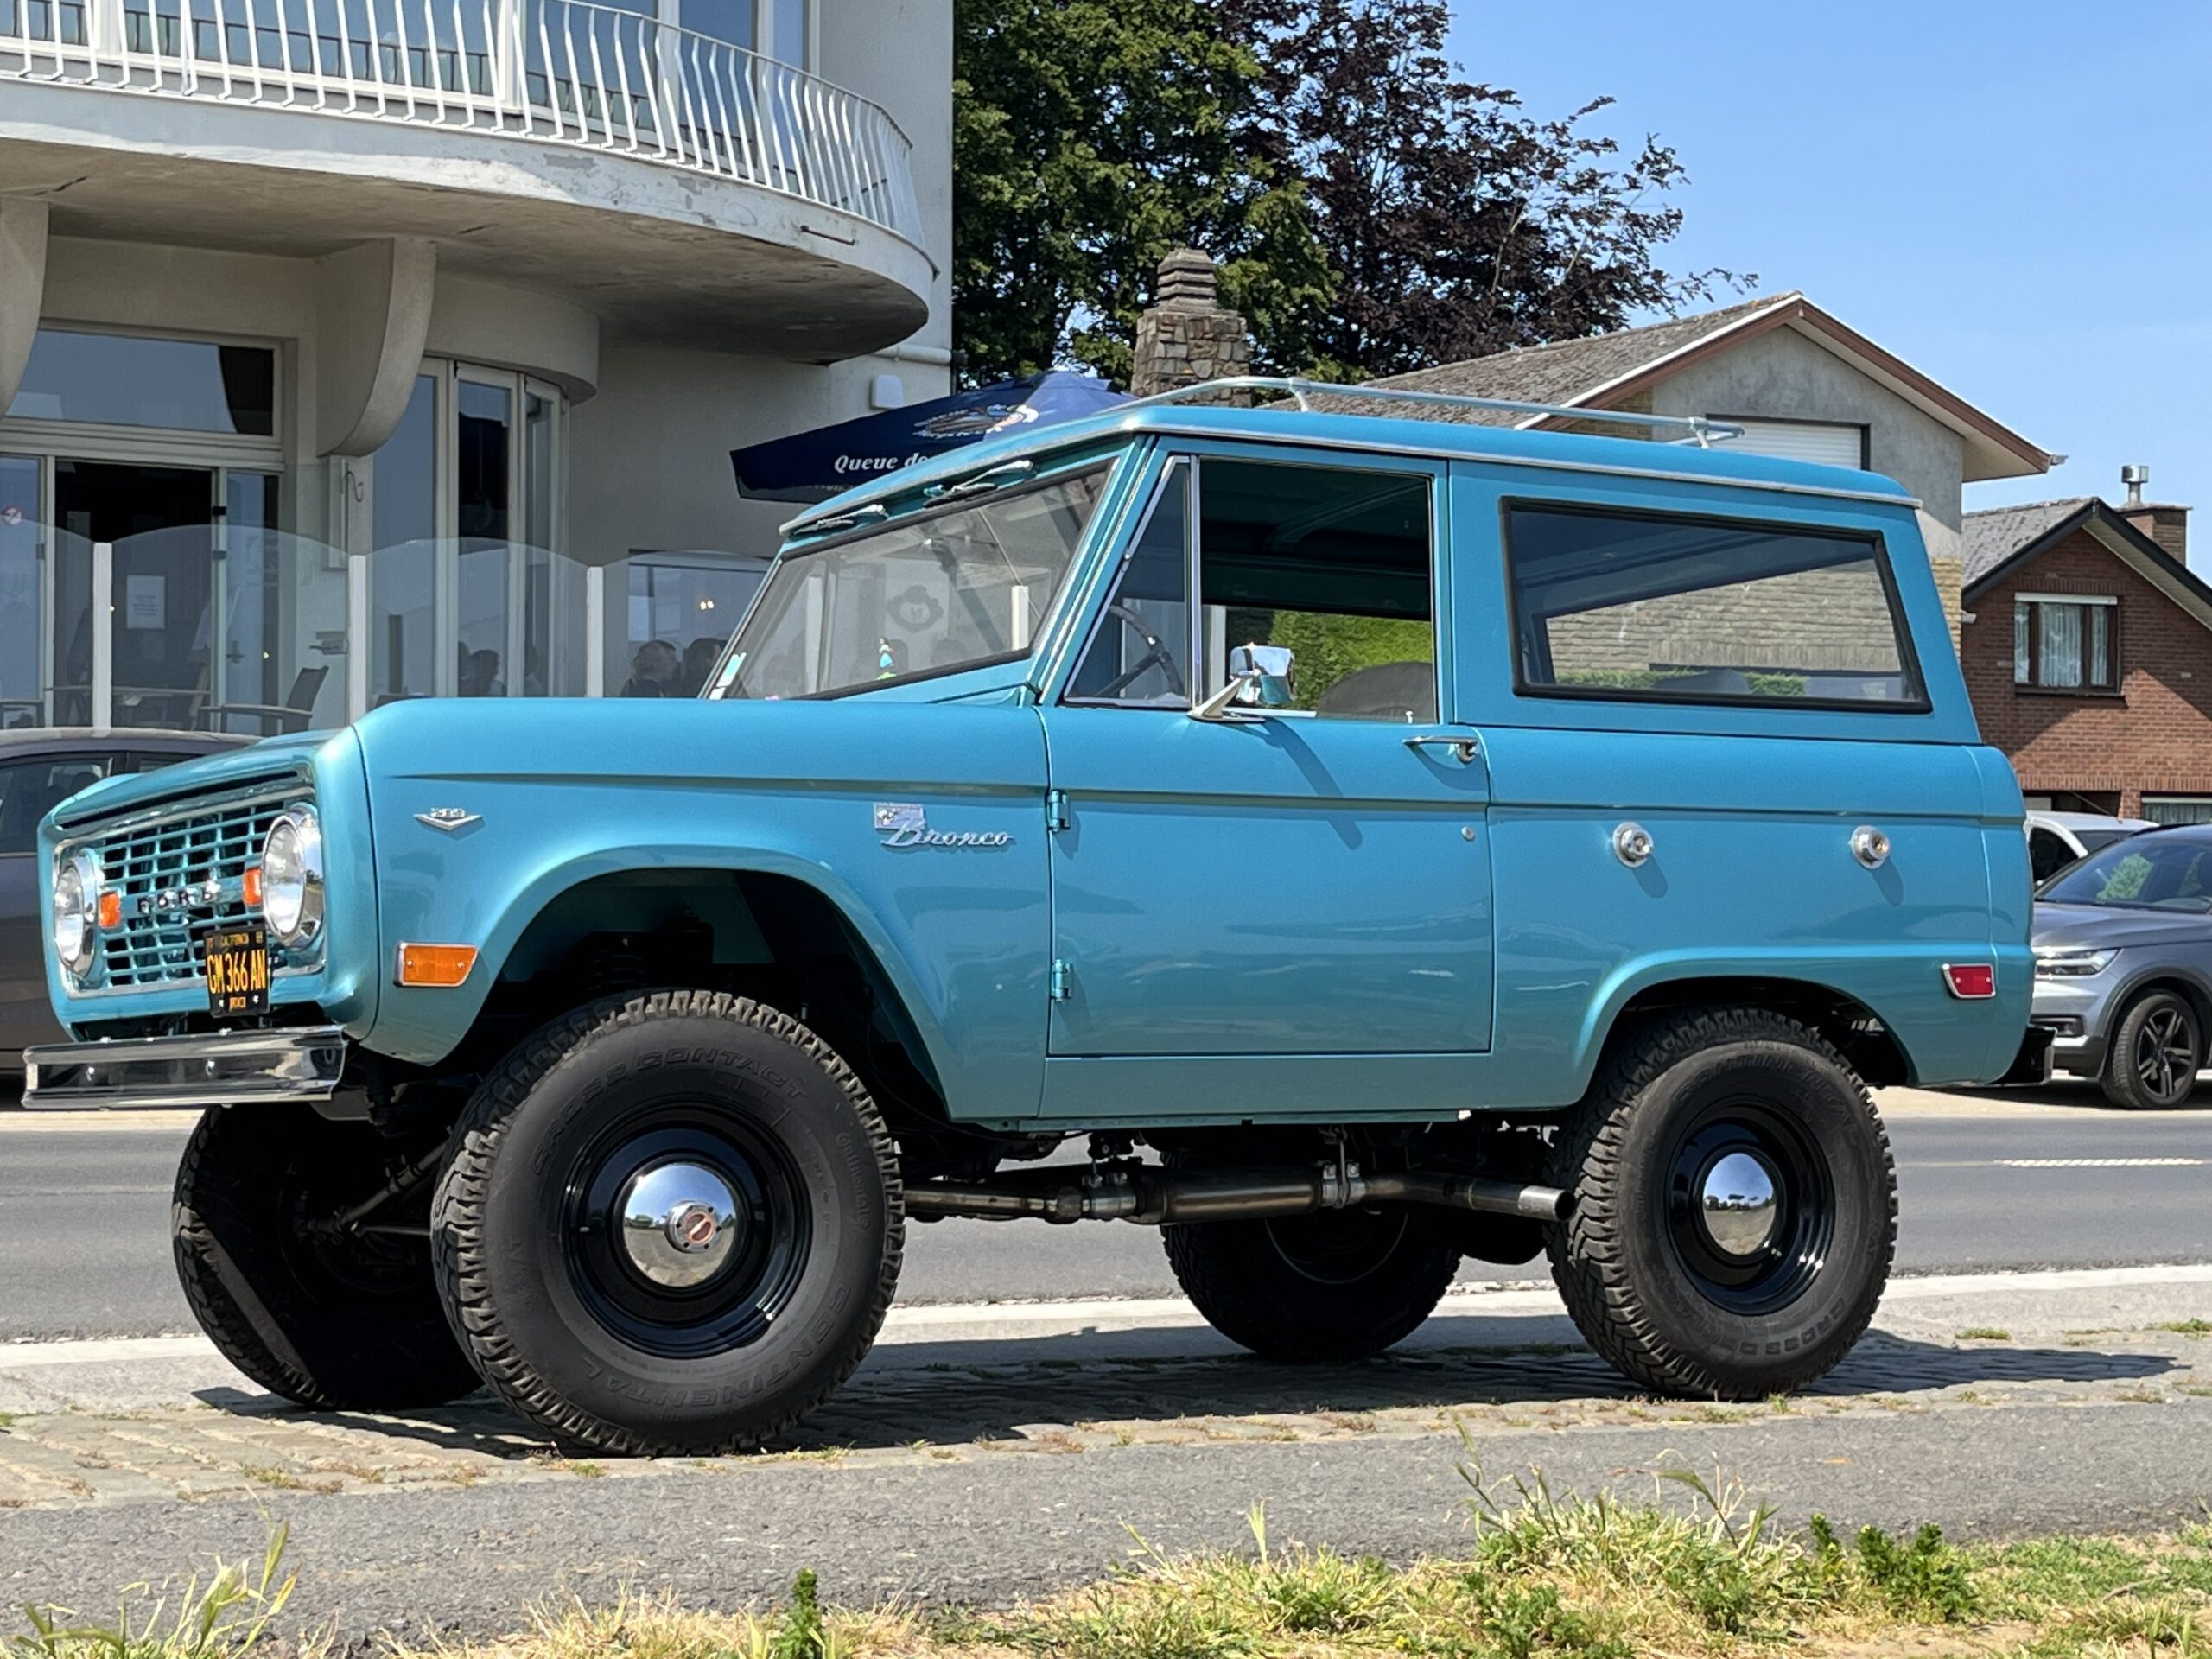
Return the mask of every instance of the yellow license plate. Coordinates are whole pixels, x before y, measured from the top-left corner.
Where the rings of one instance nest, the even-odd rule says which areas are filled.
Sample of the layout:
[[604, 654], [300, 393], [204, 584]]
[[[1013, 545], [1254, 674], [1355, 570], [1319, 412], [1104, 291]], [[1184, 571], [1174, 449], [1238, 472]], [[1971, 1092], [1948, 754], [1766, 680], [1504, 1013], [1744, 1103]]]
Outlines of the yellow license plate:
[[268, 1009], [270, 972], [265, 926], [257, 924], [208, 934], [205, 945], [206, 979], [211, 1014], [220, 1016], [251, 1014]]

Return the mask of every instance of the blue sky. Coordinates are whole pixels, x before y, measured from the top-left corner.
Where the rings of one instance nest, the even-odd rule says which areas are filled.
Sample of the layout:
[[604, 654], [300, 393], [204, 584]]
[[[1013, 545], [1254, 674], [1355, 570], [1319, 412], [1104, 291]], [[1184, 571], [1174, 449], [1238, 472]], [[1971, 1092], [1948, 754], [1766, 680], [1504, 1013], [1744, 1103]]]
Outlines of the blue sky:
[[2097, 493], [2116, 499], [2122, 462], [2149, 463], [2152, 498], [2196, 506], [2195, 540], [2212, 537], [2212, 6], [2197, 0], [2088, 4], [2078, 0], [1860, 0], [1846, 7], [1718, 0], [1681, 7], [1630, 0], [1454, 0], [1453, 54], [1471, 79], [1516, 90], [1533, 115], [1560, 114], [1602, 92], [1618, 101], [1593, 121], [1629, 144], [1650, 130], [1675, 146], [1688, 170], [1685, 233], [1662, 256], [1671, 269], [1719, 265], [1758, 273], [1758, 293], [1801, 289], [1815, 302], [2031, 440], [2071, 459], [2049, 475], [1967, 486], [1967, 507]]

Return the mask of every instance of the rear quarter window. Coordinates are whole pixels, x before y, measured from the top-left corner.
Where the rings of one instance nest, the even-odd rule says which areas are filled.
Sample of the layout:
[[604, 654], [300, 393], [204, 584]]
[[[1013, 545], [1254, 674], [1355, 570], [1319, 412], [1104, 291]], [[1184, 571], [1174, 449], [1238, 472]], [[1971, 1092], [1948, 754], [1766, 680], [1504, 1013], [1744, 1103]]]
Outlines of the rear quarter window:
[[1528, 695], [1760, 706], [1788, 704], [1920, 711], [1928, 706], [1884, 546], [1874, 534], [1692, 516], [1509, 502], [1503, 528], [1514, 610], [1516, 687]]

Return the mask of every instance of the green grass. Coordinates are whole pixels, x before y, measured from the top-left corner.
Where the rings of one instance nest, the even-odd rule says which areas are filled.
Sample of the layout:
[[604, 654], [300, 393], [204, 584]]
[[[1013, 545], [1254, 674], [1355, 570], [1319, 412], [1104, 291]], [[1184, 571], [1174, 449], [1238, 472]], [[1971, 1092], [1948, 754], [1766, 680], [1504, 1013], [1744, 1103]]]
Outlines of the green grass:
[[2013, 1339], [2010, 1331], [1999, 1327], [1982, 1326], [1970, 1326], [1958, 1332], [1957, 1336], [1960, 1340], [1972, 1340], [2008, 1342]]
[[2191, 1318], [2162, 1323], [2154, 1327], [2158, 1330], [2182, 1334], [2192, 1338], [2200, 1338], [2212, 1334], [2212, 1322], [2201, 1318]]
[[[378, 1646], [391, 1659], [1904, 1659], [2000, 1658], [2212, 1659], [2212, 1525], [2148, 1540], [2058, 1536], [1999, 1546], [1959, 1548], [1930, 1525], [1898, 1536], [1866, 1526], [1847, 1535], [1815, 1515], [1802, 1532], [1781, 1528], [1733, 1482], [1664, 1476], [1649, 1503], [1554, 1492], [1539, 1473], [1491, 1483], [1471, 1458], [1465, 1542], [1449, 1554], [1401, 1565], [1272, 1536], [1264, 1505], [1252, 1510], [1248, 1548], [1175, 1556], [1139, 1541], [1134, 1563], [1079, 1592], [1000, 1612], [843, 1611], [825, 1605], [812, 1572], [800, 1573], [781, 1606], [731, 1614], [687, 1610], [670, 1599], [632, 1597], [543, 1611], [516, 1634], [486, 1643], [416, 1649], [389, 1638]], [[29, 1633], [0, 1643], [7, 1659], [251, 1659], [291, 1595], [281, 1529], [257, 1566], [222, 1567], [187, 1591], [172, 1614], [122, 1612], [114, 1624], [86, 1624], [50, 1608], [30, 1611]], [[327, 1659], [313, 1635], [283, 1638], [287, 1656]]]

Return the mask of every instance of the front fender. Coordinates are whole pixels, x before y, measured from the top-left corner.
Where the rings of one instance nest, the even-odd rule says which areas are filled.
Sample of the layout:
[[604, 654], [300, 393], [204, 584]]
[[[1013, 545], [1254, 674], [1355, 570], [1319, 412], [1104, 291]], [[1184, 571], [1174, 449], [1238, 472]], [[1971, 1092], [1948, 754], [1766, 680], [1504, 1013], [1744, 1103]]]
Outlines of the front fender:
[[[1039, 1109], [1048, 957], [1043, 736], [1033, 709], [840, 704], [572, 704], [558, 751], [540, 766], [486, 766], [482, 715], [470, 734], [476, 764], [453, 766], [444, 741], [397, 744], [364, 721], [378, 860], [378, 957], [385, 985], [365, 1044], [375, 1052], [426, 1065], [446, 1058], [468, 1033], [523, 933], [560, 895], [594, 878], [634, 872], [702, 870], [788, 877], [823, 894], [878, 958], [959, 1116], [1028, 1117]], [[476, 970], [456, 989], [400, 987], [392, 982], [402, 943], [470, 944], [480, 951]], [[919, 807], [931, 831], [966, 841], [893, 848], [874, 827], [878, 804]], [[434, 827], [437, 809], [457, 809], [474, 820], [455, 830]]]

